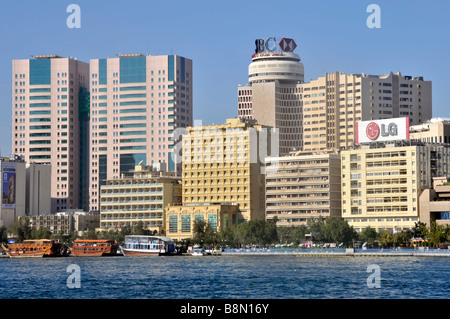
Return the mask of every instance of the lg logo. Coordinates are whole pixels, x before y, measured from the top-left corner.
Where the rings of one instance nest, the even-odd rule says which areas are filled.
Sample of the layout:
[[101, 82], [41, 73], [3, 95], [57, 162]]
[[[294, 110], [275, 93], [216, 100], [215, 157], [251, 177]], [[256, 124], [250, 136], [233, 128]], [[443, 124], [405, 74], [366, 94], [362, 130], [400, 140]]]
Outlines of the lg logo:
[[397, 124], [393, 123], [389, 123], [386, 128], [386, 124], [380, 124], [380, 127], [376, 122], [372, 122], [367, 125], [366, 130], [366, 136], [371, 140], [377, 140], [381, 133], [382, 138], [383, 137], [396, 136], [398, 135], [398, 128]]

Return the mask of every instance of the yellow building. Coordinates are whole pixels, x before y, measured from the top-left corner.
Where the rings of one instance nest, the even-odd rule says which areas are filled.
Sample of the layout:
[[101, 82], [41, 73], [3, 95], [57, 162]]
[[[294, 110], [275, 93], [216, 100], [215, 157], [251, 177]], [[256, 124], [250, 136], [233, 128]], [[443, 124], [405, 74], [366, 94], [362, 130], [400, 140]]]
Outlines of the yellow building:
[[439, 145], [426, 144], [411, 142], [394, 141], [388, 142], [367, 144], [355, 149], [346, 150], [341, 152], [342, 192], [342, 217], [348, 221], [358, 232], [369, 226], [379, 231], [386, 230], [393, 232], [414, 227], [415, 223], [420, 220], [419, 203], [419, 197], [424, 189], [432, 188], [432, 178], [439, 176], [450, 176], [450, 148]]
[[272, 153], [272, 145], [275, 153], [278, 154], [278, 145], [276, 137], [271, 128], [256, 124], [256, 120], [247, 120], [236, 118], [227, 120], [226, 124], [205, 126], [189, 127], [188, 134], [182, 136], [182, 163], [183, 205], [211, 203], [229, 203], [236, 204], [239, 208], [238, 224], [244, 220], [259, 219], [265, 219], [264, 190], [264, 177], [262, 169], [265, 157]]
[[214, 231], [218, 231], [231, 225], [236, 224], [238, 215], [239, 213], [237, 205], [223, 203], [219, 204], [199, 204], [176, 206], [167, 205], [165, 210], [166, 222], [166, 235], [175, 240], [179, 240], [191, 238], [195, 235], [193, 231], [195, 222], [199, 220], [206, 222]]
[[114, 228], [119, 228], [127, 224], [136, 225], [140, 220], [145, 225], [143, 226], [151, 230], [155, 230], [160, 234], [164, 234], [164, 207], [169, 204], [181, 204], [181, 180], [172, 173], [170, 175], [163, 170], [159, 171], [149, 166], [135, 166], [135, 170], [132, 177], [127, 177], [123, 176], [119, 179], [106, 180], [106, 184], [101, 186], [100, 225], [101, 229]]

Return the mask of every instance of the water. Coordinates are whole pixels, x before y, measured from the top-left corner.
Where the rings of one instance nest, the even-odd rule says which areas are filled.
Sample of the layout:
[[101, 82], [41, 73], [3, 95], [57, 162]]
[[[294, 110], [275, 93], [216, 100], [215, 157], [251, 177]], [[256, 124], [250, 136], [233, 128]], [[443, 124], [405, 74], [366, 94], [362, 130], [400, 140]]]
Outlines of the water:
[[[198, 257], [188, 256], [111, 257], [97, 258], [93, 257], [41, 258], [30, 258], [22, 259], [0, 258], [0, 299], [183, 299], [342, 299], [410, 299], [446, 299], [450, 297], [450, 258], [443, 257], [312, 257], [248, 255], [238, 256], [223, 256]], [[71, 273], [67, 272], [67, 267], [73, 263], [80, 267], [80, 288], [68, 288], [67, 280]], [[367, 273], [368, 266], [374, 264], [379, 266], [381, 278], [379, 288], [368, 288], [367, 279], [373, 272]]]

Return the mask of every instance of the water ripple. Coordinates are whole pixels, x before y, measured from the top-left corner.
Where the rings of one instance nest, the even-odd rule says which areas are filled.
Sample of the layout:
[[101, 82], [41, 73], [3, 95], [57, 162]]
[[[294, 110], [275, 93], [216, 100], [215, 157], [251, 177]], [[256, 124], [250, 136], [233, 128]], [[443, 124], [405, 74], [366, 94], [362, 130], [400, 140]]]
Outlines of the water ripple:
[[[0, 299], [33, 299], [37, 298], [92, 299], [222, 299], [253, 298], [270, 299], [358, 299], [362, 298], [391, 299], [425, 298], [448, 299], [450, 292], [449, 265], [448, 258], [442, 257], [419, 258], [415, 257], [382, 258], [333, 258], [282, 256], [237, 256], [203, 257], [175, 256], [177, 257], [138, 257], [30, 259], [0, 259]], [[77, 264], [81, 270], [81, 288], [68, 288], [67, 283], [68, 276], [67, 267], [71, 264]], [[367, 271], [369, 265], [378, 265], [380, 270], [380, 288], [368, 288], [367, 280], [371, 273]]]

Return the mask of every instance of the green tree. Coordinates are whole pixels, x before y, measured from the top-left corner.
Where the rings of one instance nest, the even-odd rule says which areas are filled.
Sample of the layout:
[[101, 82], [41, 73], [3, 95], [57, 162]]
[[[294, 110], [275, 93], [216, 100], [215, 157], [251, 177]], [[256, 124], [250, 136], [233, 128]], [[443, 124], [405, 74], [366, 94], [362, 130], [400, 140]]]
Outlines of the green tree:
[[22, 242], [27, 239], [31, 239], [31, 229], [29, 221], [29, 218], [17, 218], [14, 222], [10, 227], [10, 231], [17, 240], [18, 242]]
[[446, 233], [445, 228], [443, 225], [439, 225], [434, 221], [432, 221], [430, 226], [429, 233], [430, 243], [435, 246], [446, 241], [448, 236]]
[[136, 225], [132, 227], [132, 231], [131, 231], [133, 235], [150, 235], [154, 233], [148, 229], [144, 227], [144, 223], [141, 221], [139, 221]]
[[215, 232], [209, 224], [203, 220], [198, 219], [194, 221], [193, 233], [194, 235], [192, 239], [193, 243], [199, 244], [202, 245], [207, 245], [212, 244], [218, 241], [218, 239], [215, 233]]
[[378, 238], [377, 238], [380, 243], [384, 246], [389, 246], [393, 244], [394, 242], [393, 234], [391, 232], [387, 231], [383, 231], [378, 234]]
[[416, 222], [414, 227], [411, 230], [412, 237], [421, 238], [426, 238], [428, 234], [428, 229], [425, 223], [421, 222]]
[[52, 233], [49, 229], [44, 227], [39, 227], [41, 228], [33, 228], [30, 233], [30, 237], [34, 239], [47, 239], [51, 238], [52, 234]]
[[0, 242], [6, 242], [7, 240], [7, 227], [5, 226], [0, 226]]
[[325, 219], [325, 226], [323, 232], [323, 236], [325, 241], [330, 242], [342, 242], [347, 245], [349, 244], [358, 237], [357, 232], [353, 228], [353, 227], [348, 224], [349, 223], [340, 217], [330, 216]]
[[377, 233], [375, 229], [370, 227], [368, 227], [364, 228], [359, 235], [362, 241], [366, 242], [370, 244], [374, 242], [376, 239], [378, 234]]
[[349, 225], [347, 221], [339, 217], [334, 216], [330, 216], [325, 218], [321, 217], [314, 219], [309, 220], [307, 224], [311, 234], [313, 234], [313, 239], [318, 241], [325, 242], [341, 242], [347, 245], [349, 245], [353, 240], [357, 239], [358, 235], [356, 231]]

